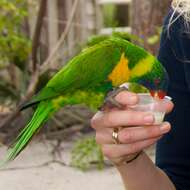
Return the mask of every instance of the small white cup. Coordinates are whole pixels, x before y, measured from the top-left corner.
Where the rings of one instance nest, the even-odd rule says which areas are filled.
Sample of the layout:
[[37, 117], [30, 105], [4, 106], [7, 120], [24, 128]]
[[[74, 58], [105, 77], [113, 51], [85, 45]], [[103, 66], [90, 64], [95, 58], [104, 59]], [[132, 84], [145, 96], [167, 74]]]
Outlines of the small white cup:
[[139, 93], [138, 96], [139, 96], [139, 100], [138, 104], [134, 105], [129, 108], [135, 111], [139, 111], [152, 113], [154, 115], [154, 119], [155, 119], [154, 125], [159, 125], [163, 122], [166, 111], [166, 107], [165, 105], [167, 102], [172, 100], [172, 98], [168, 96], [165, 96], [164, 99], [155, 98], [150, 95], [151, 94], [145, 93]]

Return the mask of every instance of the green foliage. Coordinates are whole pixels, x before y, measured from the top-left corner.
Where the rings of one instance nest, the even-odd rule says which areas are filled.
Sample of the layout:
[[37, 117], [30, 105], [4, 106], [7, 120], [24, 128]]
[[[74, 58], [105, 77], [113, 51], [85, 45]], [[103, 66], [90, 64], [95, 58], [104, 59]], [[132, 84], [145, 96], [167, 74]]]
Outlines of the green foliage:
[[112, 5], [114, 4], [109, 4], [104, 6], [103, 7], [103, 11], [102, 9], [103, 13], [104, 21], [104, 26], [107, 27], [116, 27], [118, 26], [118, 22], [115, 20], [114, 19], [116, 12], [116, 6]]
[[[31, 52], [31, 41], [26, 30], [26, 25], [28, 13], [28, 2], [21, 0], [0, 0], [0, 70], [4, 70], [0, 74], [1, 80], [0, 97], [6, 99], [8, 96], [15, 100], [21, 97], [19, 96], [24, 92], [27, 81], [28, 74], [27, 71], [27, 66], [29, 55]], [[8, 77], [5, 77], [5, 73], [7, 73]]]
[[155, 34], [151, 36], [147, 39], [147, 43], [151, 45], [154, 45], [158, 43], [160, 39], [161, 31], [162, 33], [162, 28], [160, 27], [158, 27]]
[[147, 41], [148, 43], [148, 44], [152, 45], [156, 44], [159, 40], [160, 39], [158, 35], [154, 35], [150, 37], [149, 37]]
[[95, 164], [98, 169], [102, 169], [104, 165], [104, 159], [100, 146], [96, 144], [94, 137], [87, 137], [83, 139], [77, 141], [73, 148], [72, 152], [72, 156], [71, 165], [80, 169], [84, 171], [85, 170], [89, 169], [92, 165], [93, 164]]
[[0, 0], [0, 35], [0, 52], [1, 62], [12, 64], [12, 63], [22, 70], [24, 70], [27, 59], [31, 50], [31, 43], [29, 39], [23, 30], [24, 27], [23, 24], [25, 21], [26, 16], [28, 15], [27, 10], [27, 1], [19, 0]]

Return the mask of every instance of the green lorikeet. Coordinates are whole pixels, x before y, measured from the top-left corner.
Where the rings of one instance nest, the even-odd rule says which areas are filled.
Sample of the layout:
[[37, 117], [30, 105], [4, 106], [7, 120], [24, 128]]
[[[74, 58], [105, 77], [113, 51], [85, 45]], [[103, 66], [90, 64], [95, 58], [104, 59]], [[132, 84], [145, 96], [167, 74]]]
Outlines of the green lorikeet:
[[64, 106], [84, 103], [88, 106], [96, 108], [101, 106], [107, 93], [113, 89], [127, 82], [131, 82], [140, 84], [144, 86], [150, 91], [152, 95], [156, 95], [161, 98], [165, 96], [168, 83], [168, 76], [165, 70], [159, 61], [153, 56], [141, 48], [123, 39], [112, 37], [84, 50], [78, 55], [68, 62], [69, 63], [61, 69], [33, 99], [23, 107], [23, 109], [33, 105], [37, 105], [36, 110], [31, 120], [18, 137], [14, 145], [10, 148], [4, 162], [12, 160], [24, 149], [33, 136], [54, 113]]

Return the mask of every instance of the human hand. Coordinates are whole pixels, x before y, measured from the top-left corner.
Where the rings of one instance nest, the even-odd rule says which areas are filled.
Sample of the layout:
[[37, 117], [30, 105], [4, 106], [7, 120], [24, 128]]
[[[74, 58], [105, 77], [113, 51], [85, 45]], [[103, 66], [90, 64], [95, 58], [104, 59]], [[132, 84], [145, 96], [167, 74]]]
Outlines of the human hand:
[[[165, 122], [160, 125], [154, 125], [154, 118], [153, 114], [144, 112], [140, 112], [129, 110], [128, 107], [134, 105], [138, 102], [138, 95], [127, 91], [124, 91], [120, 93], [114, 98], [121, 104], [126, 108], [122, 110], [115, 108], [111, 110], [106, 110], [106, 112], [100, 112], [102, 111], [97, 112], [93, 118], [92, 117], [91, 123], [92, 127], [96, 130], [96, 140], [98, 144], [100, 144], [104, 155], [110, 159], [114, 164], [119, 164], [132, 159], [140, 152], [144, 149], [155, 143], [157, 141], [165, 134], [169, 132], [171, 128], [170, 124], [167, 122]], [[118, 134], [118, 138], [119, 144], [115, 144], [112, 135], [114, 128], [120, 128]], [[173, 103], [167, 99], [164, 104], [167, 113], [173, 109]]]

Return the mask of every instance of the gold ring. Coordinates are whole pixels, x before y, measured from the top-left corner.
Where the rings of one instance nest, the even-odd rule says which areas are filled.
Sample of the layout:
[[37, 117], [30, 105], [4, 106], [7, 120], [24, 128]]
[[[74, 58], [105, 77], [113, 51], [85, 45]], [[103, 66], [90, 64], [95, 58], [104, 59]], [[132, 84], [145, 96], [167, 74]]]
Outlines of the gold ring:
[[114, 128], [112, 134], [112, 139], [113, 139], [115, 144], [120, 144], [119, 137], [118, 132], [119, 134], [119, 129], [118, 128]]

